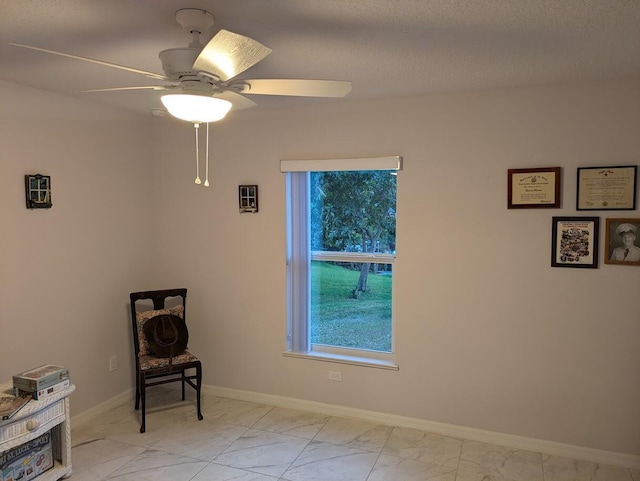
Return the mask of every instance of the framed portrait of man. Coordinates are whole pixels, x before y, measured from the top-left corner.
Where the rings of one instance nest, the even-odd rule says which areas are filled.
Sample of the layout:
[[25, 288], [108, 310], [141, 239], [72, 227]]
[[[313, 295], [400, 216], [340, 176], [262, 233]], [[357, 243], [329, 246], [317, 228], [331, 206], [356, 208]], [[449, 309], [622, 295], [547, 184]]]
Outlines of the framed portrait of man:
[[607, 264], [628, 265], [640, 266], [640, 246], [638, 242], [638, 234], [640, 230], [640, 218], [606, 218], [606, 249], [604, 262]]

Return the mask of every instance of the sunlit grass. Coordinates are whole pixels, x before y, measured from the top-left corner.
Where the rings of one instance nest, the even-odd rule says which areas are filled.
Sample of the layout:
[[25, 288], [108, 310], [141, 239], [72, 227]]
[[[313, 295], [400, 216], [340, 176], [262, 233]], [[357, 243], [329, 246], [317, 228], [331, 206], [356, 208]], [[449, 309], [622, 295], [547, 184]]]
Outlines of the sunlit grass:
[[368, 292], [361, 293], [358, 299], [353, 298], [352, 293], [358, 282], [359, 270], [353, 270], [326, 262], [312, 262], [311, 269], [311, 342], [343, 347], [383, 351], [391, 351], [391, 290], [392, 282], [391, 275], [368, 273]]

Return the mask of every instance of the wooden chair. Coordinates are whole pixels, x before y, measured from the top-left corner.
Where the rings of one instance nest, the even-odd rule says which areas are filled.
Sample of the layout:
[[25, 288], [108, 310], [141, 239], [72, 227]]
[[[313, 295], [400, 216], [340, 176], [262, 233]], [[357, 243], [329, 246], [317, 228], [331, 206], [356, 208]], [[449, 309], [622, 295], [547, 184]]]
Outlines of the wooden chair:
[[[135, 409], [142, 408], [141, 412], [142, 416], [140, 432], [144, 433], [146, 428], [145, 421], [145, 400], [147, 387], [174, 382], [182, 382], [182, 400], [185, 401], [185, 384], [191, 386], [196, 392], [197, 416], [199, 420], [203, 419], [201, 412], [201, 397], [202, 369], [200, 360], [188, 351], [171, 358], [156, 357], [151, 350], [143, 331], [144, 322], [156, 316], [169, 314], [177, 315], [186, 321], [186, 304], [187, 288], [138, 292], [134, 292], [130, 294], [135, 359], [136, 363], [136, 390]], [[174, 306], [165, 308], [165, 303], [172, 298], [180, 303]], [[186, 371], [195, 369], [195, 372], [188, 375]], [[149, 310], [150, 300], [153, 304], [153, 309]], [[142, 307], [146, 303], [146, 310]]]

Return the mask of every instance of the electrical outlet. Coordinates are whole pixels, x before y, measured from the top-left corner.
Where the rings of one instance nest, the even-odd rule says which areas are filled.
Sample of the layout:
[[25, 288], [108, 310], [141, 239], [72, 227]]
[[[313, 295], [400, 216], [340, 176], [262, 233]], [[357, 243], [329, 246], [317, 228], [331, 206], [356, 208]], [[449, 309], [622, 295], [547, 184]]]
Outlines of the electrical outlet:
[[333, 381], [337, 381], [341, 382], [342, 380], [342, 374], [341, 372], [333, 371], [329, 371], [328, 375], [328, 379]]
[[114, 371], [118, 369], [117, 356], [114, 355], [109, 358], [109, 366], [110, 372]]

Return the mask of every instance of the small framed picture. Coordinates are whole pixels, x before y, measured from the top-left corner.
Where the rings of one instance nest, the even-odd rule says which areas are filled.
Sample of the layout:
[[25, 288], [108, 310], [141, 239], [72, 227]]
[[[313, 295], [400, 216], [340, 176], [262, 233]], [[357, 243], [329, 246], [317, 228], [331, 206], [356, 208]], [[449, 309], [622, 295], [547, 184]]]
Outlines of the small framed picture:
[[577, 210], [636, 210], [636, 194], [637, 166], [631, 164], [630, 166], [586, 167], [577, 169], [577, 195], [576, 206]]
[[605, 264], [631, 265], [640, 266], [640, 248], [637, 240], [638, 232], [640, 229], [640, 218], [606, 218], [606, 229]]
[[549, 167], [547, 168], [515, 169], [508, 169], [508, 209], [514, 209], [549, 208], [560, 208], [561, 167]]
[[239, 213], [258, 213], [258, 185], [239, 185]]
[[26, 206], [28, 209], [47, 208], [47, 209], [52, 207], [51, 193], [51, 177], [39, 174], [29, 174], [25, 176], [25, 186]]
[[551, 267], [592, 268], [598, 268], [598, 251], [599, 217], [552, 217], [552, 238]]

